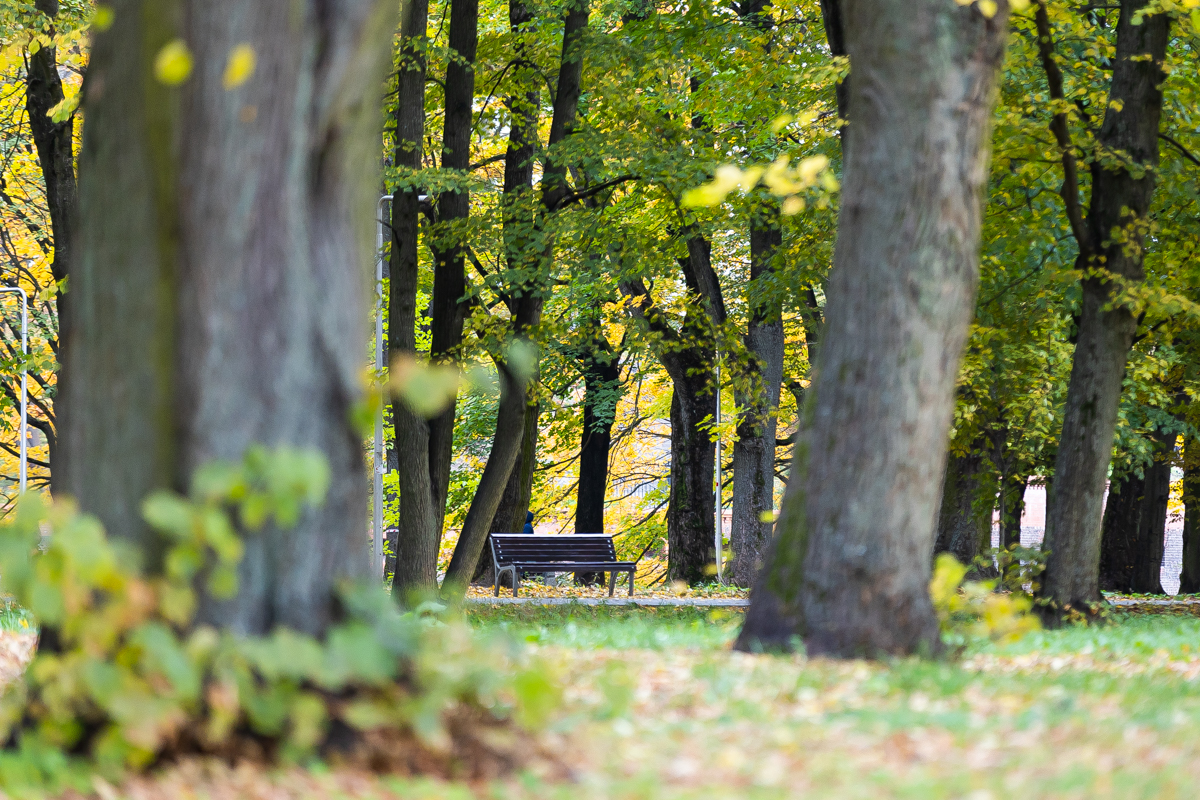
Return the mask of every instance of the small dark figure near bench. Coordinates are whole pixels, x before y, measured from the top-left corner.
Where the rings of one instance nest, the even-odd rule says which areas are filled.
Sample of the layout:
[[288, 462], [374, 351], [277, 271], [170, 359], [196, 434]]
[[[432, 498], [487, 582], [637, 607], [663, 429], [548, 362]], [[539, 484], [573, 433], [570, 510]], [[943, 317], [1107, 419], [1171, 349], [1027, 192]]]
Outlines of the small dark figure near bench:
[[636, 562], [617, 561], [613, 537], [601, 534], [536, 535], [492, 533], [490, 537], [495, 576], [494, 593], [498, 596], [502, 578], [506, 573], [511, 575], [514, 597], [518, 596], [519, 579], [522, 572], [556, 573], [610, 572], [609, 595], [613, 597], [618, 573], [623, 572], [628, 575], [629, 595], [633, 597]]

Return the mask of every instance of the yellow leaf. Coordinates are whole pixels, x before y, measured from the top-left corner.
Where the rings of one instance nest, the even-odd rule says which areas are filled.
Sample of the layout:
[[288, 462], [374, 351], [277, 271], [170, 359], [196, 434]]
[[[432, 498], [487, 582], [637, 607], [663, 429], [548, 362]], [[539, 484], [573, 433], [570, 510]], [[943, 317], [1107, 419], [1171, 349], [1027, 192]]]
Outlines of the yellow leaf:
[[781, 213], [785, 216], [792, 216], [803, 211], [805, 207], [805, 200], [797, 195], [793, 195], [786, 198], [781, 205]]
[[979, 10], [986, 18], [990, 19], [994, 17], [998, 11], [998, 7], [995, 0], [979, 0]]
[[114, 22], [115, 14], [112, 8], [107, 5], [97, 5], [92, 20], [92, 27], [99, 32], [103, 32], [108, 30]]
[[223, 76], [223, 86], [227, 91], [242, 85], [254, 74], [256, 65], [256, 53], [251, 45], [244, 43], [237, 45], [231, 52]]
[[162, 83], [169, 86], [179, 85], [188, 79], [193, 68], [194, 62], [192, 54], [184, 41], [180, 39], [175, 39], [163, 47], [157, 55], [154, 66], [156, 78]]
[[823, 155], [818, 155], [806, 159], [802, 161], [797, 170], [801, 180], [806, 186], [811, 186], [816, 180], [819, 174], [826, 170], [829, 165], [829, 158]]
[[770, 127], [772, 132], [776, 134], [779, 132], [793, 121], [793, 117], [788, 114], [784, 114], [773, 120]]

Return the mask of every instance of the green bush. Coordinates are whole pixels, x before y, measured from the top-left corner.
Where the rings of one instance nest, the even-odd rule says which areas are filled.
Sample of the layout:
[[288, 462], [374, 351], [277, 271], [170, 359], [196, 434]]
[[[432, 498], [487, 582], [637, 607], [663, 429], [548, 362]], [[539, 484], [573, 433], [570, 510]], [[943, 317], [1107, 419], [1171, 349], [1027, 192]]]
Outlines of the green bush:
[[520, 662], [520, 650], [477, 642], [464, 623], [421, 612], [401, 614], [379, 586], [345, 586], [340, 593], [346, 616], [321, 640], [283, 627], [264, 637], [241, 636], [192, 622], [200, 580], [216, 596], [232, 596], [237, 590], [236, 567], [243, 549], [232, 515], [251, 531], [270, 520], [283, 527], [293, 524], [305, 505], [322, 502], [328, 473], [321, 459], [295, 451], [254, 449], [241, 464], [216, 464], [197, 473], [190, 499], [160, 492], [145, 501], [144, 518], [170, 542], [161, 576], [145, 574], [127, 543], [108, 540], [99, 522], [64, 503], [48, 505], [31, 495], [0, 530], [0, 576], [16, 602], [31, 611], [42, 632], [42, 644], [23, 681], [0, 699], [0, 728], [8, 747], [0, 755], [0, 788], [17, 795], [73, 788], [89, 791], [92, 773], [115, 780], [126, 769], [143, 769], [180, 755], [199, 754], [289, 762], [338, 757], [396, 771], [419, 771], [436, 762], [453, 774], [456, 751], [494, 752], [500, 737], [486, 735], [511, 725], [537, 726], [556, 704], [557, 688], [541, 666]]

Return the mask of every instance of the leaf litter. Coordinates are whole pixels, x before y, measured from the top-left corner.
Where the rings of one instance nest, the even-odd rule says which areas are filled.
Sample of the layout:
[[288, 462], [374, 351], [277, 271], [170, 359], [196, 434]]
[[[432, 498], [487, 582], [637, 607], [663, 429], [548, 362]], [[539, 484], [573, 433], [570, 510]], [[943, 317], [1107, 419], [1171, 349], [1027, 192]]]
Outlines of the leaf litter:
[[[1200, 773], [1200, 622], [1175, 616], [1122, 615], [1115, 626], [1041, 633], [1014, 647], [983, 646], [957, 663], [908, 660], [880, 663], [756, 655], [709, 649], [615, 649], [526, 644], [551, 665], [564, 687], [560, 712], [535, 743], [571, 769], [568, 774], [536, 762], [519, 775], [500, 780], [467, 782], [380, 776], [362, 768], [271, 769], [186, 760], [150, 777], [133, 777], [117, 788], [97, 782], [95, 797], [296, 800], [315, 798], [602, 798], [796, 797], [879, 798], [1191, 797]], [[0, 634], [0, 660], [28, 658], [29, 635]]]

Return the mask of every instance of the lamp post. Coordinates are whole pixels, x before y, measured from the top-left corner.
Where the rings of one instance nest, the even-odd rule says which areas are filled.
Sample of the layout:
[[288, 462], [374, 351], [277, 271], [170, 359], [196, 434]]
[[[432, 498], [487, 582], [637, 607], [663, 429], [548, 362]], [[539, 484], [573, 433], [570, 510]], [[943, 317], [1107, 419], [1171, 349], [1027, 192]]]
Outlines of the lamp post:
[[[19, 491], [23, 495], [27, 487], [27, 465], [28, 461], [27, 446], [28, 435], [27, 412], [27, 366], [23, 358], [21, 368], [20, 432], [19, 459]], [[28, 355], [28, 298], [24, 289], [17, 287], [0, 287], [0, 293], [11, 294], [19, 294], [22, 307], [21, 350], [23, 357]]]
[[720, 430], [721, 418], [721, 372], [719, 351], [717, 351], [715, 360], [716, 394], [716, 409], [715, 420], [716, 426], [715, 457], [715, 485], [716, 489], [715, 518], [715, 558], [717, 579], [718, 583], [723, 583], [723, 516], [722, 499], [723, 495], [722, 454], [722, 446]]
[[[383, 578], [383, 505], [382, 488], [386, 465], [384, 446], [383, 417], [384, 404], [381, 397], [375, 420], [373, 468], [373, 567], [377, 575]], [[377, 203], [375, 340], [375, 363], [377, 374], [381, 374], [386, 364], [386, 349], [384, 345], [383, 330], [384, 296], [383, 292], [384, 242], [385, 234], [384, 207], [392, 202], [394, 195], [388, 194], [380, 197]], [[428, 200], [428, 195], [418, 195], [418, 203]]]
[[[383, 477], [386, 468], [384, 448], [383, 421], [383, 402], [381, 396], [375, 419], [373, 467], [373, 570], [376, 575], [383, 578], [383, 499], [382, 495]], [[383, 279], [384, 254], [383, 250], [385, 225], [383, 216], [385, 205], [391, 202], [393, 195], [383, 195], [377, 203], [376, 276], [375, 364], [377, 375], [381, 375], [385, 365], [385, 349], [383, 339], [383, 312], [384, 308]]]

